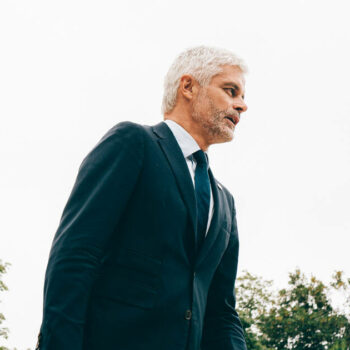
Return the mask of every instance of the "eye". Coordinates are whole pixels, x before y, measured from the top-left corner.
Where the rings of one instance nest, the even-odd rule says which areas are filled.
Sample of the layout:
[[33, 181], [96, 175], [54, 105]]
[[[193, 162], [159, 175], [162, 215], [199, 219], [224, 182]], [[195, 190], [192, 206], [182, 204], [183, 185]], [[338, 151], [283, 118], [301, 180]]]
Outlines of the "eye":
[[233, 97], [237, 94], [236, 93], [235, 89], [231, 88], [224, 88], [224, 89], [228, 94], [229, 96]]

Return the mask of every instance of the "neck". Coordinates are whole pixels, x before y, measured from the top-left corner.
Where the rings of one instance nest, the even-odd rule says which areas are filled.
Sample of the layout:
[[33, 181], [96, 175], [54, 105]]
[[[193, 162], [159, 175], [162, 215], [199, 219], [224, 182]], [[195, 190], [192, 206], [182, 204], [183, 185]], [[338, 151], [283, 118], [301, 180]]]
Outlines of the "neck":
[[203, 151], [207, 151], [209, 147], [209, 145], [205, 140], [201, 134], [203, 131], [199, 129], [195, 122], [192, 119], [187, 113], [182, 114], [176, 111], [172, 111], [171, 113], [165, 113], [164, 118], [164, 120], [172, 120], [178, 124], [182, 127], [192, 136], [199, 146]]

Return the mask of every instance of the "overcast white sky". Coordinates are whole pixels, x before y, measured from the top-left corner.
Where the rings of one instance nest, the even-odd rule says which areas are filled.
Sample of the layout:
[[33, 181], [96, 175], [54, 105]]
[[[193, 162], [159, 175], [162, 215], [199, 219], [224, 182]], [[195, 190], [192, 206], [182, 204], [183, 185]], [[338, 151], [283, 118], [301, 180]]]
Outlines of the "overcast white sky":
[[169, 66], [177, 54], [189, 46], [204, 44], [230, 49], [245, 59], [250, 71], [246, 86], [246, 98], [249, 108], [236, 129], [236, 136], [232, 143], [212, 146], [209, 153], [213, 172], [232, 192], [236, 201], [241, 246], [239, 267], [275, 281], [278, 286], [286, 284], [288, 272], [297, 267], [326, 281], [336, 268], [350, 274], [349, 247], [350, 222], [349, 211], [350, 185], [350, 33], [348, 1], [293, 0], [209, 1], [74, 1], [0, 0], [0, 152], [1, 160], [0, 183], [0, 258], [13, 264], [5, 279], [11, 291], [0, 294], [0, 311], [5, 314], [12, 335], [5, 345], [23, 350], [29, 347], [34, 348], [41, 321], [43, 280], [50, 246], [64, 206], [83, 158], [106, 131], [119, 121], [127, 120], [147, 124], [154, 124], [161, 120], [160, 108], [163, 78]]

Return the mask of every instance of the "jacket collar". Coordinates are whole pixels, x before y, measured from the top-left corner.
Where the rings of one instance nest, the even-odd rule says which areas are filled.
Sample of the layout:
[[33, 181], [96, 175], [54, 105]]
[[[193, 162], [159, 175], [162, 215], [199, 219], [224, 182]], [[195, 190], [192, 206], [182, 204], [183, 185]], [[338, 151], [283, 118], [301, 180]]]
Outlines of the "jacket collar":
[[152, 127], [155, 134], [159, 137], [158, 142], [165, 156], [174, 175], [183, 200], [190, 214], [192, 228], [196, 236], [196, 224], [197, 220], [196, 205], [195, 194], [191, 177], [186, 161], [180, 148], [173, 134], [166, 123], [162, 122]]
[[[183, 154], [173, 134], [166, 123], [162, 122], [152, 127], [153, 131], [158, 137], [158, 142], [164, 154], [175, 177], [180, 192], [184, 202], [189, 212], [191, 226], [194, 233], [194, 240], [197, 241], [197, 234], [196, 229], [197, 217], [195, 193], [190, 173]], [[209, 176], [213, 193], [214, 207], [213, 215], [210, 227], [201, 249], [197, 254], [196, 265], [200, 264], [207, 255], [215, 242], [220, 231], [221, 225], [223, 218], [223, 196], [222, 187], [218, 184], [213, 175], [211, 170], [209, 168]]]

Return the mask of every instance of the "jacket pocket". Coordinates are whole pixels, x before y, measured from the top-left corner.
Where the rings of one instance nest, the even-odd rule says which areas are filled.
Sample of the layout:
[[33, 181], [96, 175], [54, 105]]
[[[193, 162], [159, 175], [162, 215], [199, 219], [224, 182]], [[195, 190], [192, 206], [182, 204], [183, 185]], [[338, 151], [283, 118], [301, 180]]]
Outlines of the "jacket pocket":
[[160, 277], [162, 262], [155, 258], [130, 249], [124, 248], [118, 255], [114, 264], [105, 267], [96, 285], [94, 294], [98, 296], [103, 297], [142, 308], [149, 309], [154, 306], [160, 285]]

